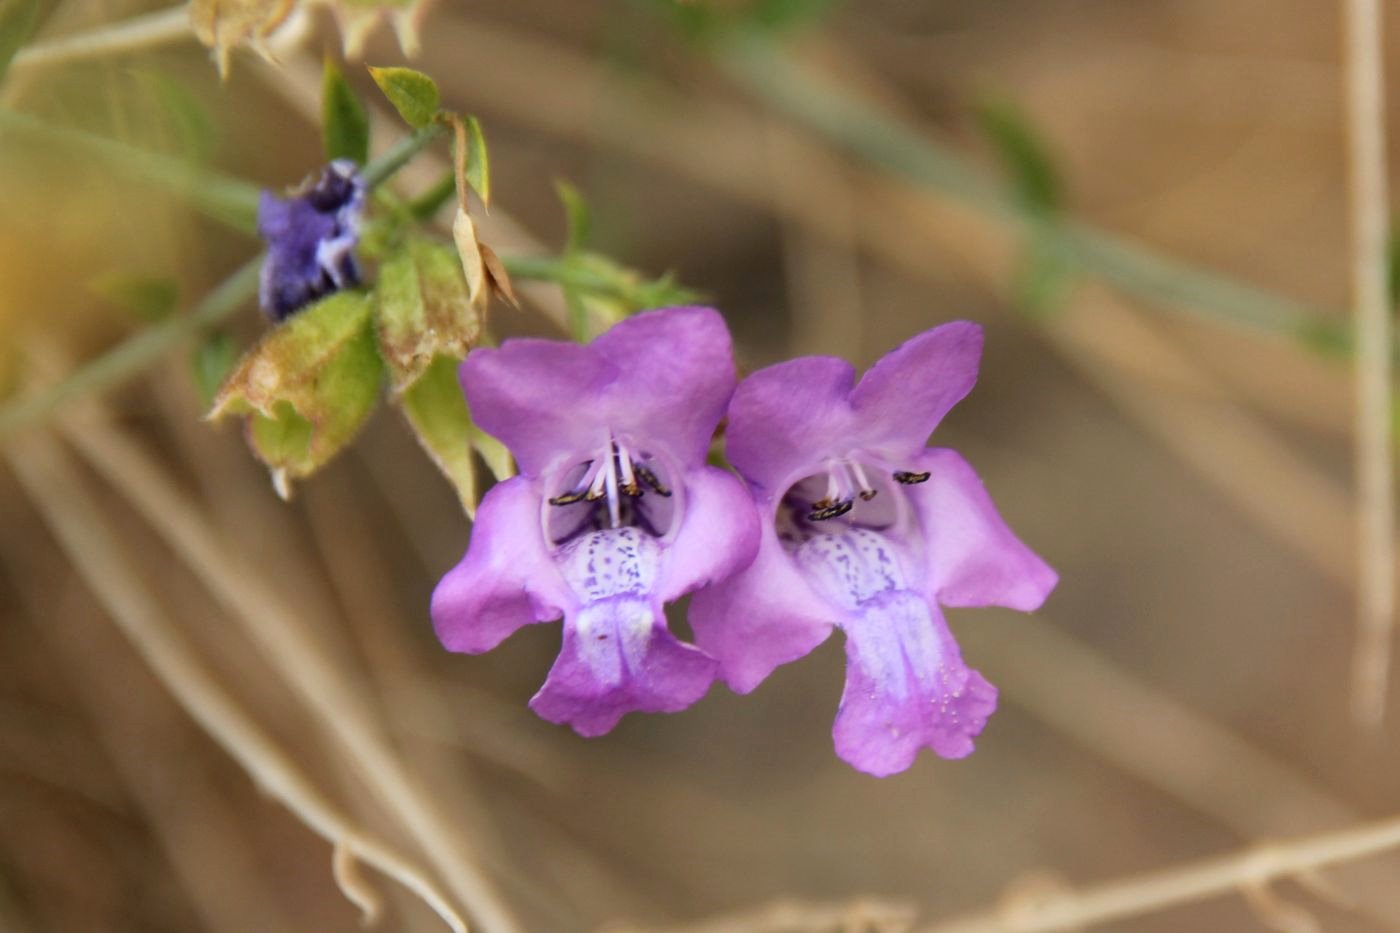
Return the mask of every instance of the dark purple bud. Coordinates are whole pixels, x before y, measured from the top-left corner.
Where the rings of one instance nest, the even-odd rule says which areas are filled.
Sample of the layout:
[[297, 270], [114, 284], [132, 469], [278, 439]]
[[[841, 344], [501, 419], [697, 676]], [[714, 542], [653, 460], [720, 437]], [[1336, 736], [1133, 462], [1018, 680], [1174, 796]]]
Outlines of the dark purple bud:
[[259, 203], [258, 229], [269, 250], [261, 273], [260, 302], [265, 314], [276, 323], [329, 294], [360, 284], [361, 274], [354, 252], [358, 241], [366, 189], [353, 161], [337, 159], [285, 199], [263, 190]]

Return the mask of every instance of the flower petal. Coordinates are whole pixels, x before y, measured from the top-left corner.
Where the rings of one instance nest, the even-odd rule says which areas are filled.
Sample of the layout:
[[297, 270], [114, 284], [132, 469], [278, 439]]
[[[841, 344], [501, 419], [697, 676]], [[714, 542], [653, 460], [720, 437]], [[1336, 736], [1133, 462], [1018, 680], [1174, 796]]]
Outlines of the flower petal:
[[617, 431], [634, 433], [634, 440], [664, 444], [681, 463], [687, 465], [704, 462], [712, 436], [736, 384], [731, 336], [722, 316], [713, 308], [691, 306], [652, 310], [623, 320], [595, 339], [589, 346], [624, 373], [613, 391], [618, 407], [613, 413]]
[[432, 596], [431, 614], [438, 637], [449, 650], [476, 654], [491, 650], [522, 625], [556, 619], [574, 602], [546, 548], [541, 534], [541, 494], [531, 480], [517, 476], [493, 487], [481, 502], [467, 555], [441, 579]]
[[698, 591], [691, 601], [688, 618], [698, 647], [719, 661], [719, 676], [737, 693], [749, 693], [777, 667], [805, 656], [828, 637], [840, 611], [814, 594], [778, 541], [771, 520], [763, 523], [758, 553], [748, 568], [725, 580]]
[[609, 732], [627, 712], [675, 712], [689, 707], [707, 692], [717, 672], [714, 660], [696, 648], [680, 643], [666, 628], [664, 615], [658, 605], [629, 594], [592, 601], [566, 617], [561, 651], [544, 684], [528, 705], [541, 717], [552, 722], [569, 725], [579, 734], [588, 738]]
[[605, 398], [609, 386], [621, 377], [618, 368], [589, 347], [560, 341], [536, 339], [508, 339], [500, 348], [474, 348], [460, 367], [461, 380], [474, 420], [483, 430], [501, 440], [513, 453], [523, 474], [537, 477], [558, 461], [574, 458], [607, 442], [604, 424], [590, 408]]
[[955, 450], [934, 448], [926, 451], [918, 458], [916, 470], [930, 473], [929, 481], [906, 488], [923, 528], [928, 564], [928, 590], [941, 604], [953, 606], [976, 606], [997, 605], [1028, 612], [1038, 608], [1057, 584], [1058, 574], [1008, 529], [972, 467]]
[[804, 357], [768, 367], [750, 375], [739, 385], [729, 405], [726, 447], [729, 459], [745, 478], [773, 497], [782, 495], [785, 484], [801, 478], [804, 471], [813, 470], [852, 436], [853, 415], [848, 398], [853, 388], [855, 372], [850, 364], [835, 357]]
[[646, 312], [620, 322], [587, 346], [536, 339], [508, 340], [498, 349], [480, 348], [471, 352], [461, 369], [463, 387], [477, 423], [511, 449], [525, 475], [540, 475], [554, 465], [594, 453], [608, 441], [608, 432], [643, 446], [662, 447], [684, 467], [703, 461], [713, 429], [721, 417], [735, 380], [730, 337], [721, 315], [709, 308], [677, 308]]
[[759, 520], [750, 495], [739, 479], [726, 471], [706, 465], [693, 470], [684, 477], [684, 514], [675, 539], [666, 549], [666, 569], [659, 586], [659, 597], [666, 603], [702, 585], [720, 581], [747, 567], [757, 554], [759, 538]]
[[981, 675], [966, 666], [940, 612], [920, 596], [909, 591], [892, 591], [865, 604], [861, 613], [844, 626], [847, 637], [847, 682], [832, 732], [838, 756], [857, 769], [880, 777], [906, 770], [925, 746], [943, 758], [961, 758], [973, 752], [973, 742], [996, 707], [997, 691]]
[[923, 447], [945, 414], [970, 391], [976, 381], [983, 343], [982, 327], [968, 321], [955, 321], [919, 334], [885, 355], [866, 372], [850, 396], [862, 437], [871, 448], [881, 450], [895, 460]]

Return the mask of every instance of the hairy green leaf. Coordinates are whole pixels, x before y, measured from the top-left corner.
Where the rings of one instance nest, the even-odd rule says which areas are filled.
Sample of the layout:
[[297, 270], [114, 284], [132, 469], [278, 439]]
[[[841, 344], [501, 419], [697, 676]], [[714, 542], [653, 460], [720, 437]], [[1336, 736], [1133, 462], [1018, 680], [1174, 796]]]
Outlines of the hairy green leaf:
[[374, 411], [383, 378], [383, 364], [377, 352], [371, 328], [362, 320], [360, 328], [319, 367], [315, 377], [286, 392], [265, 409], [252, 412], [247, 425], [247, 437], [256, 456], [269, 467], [277, 490], [285, 499], [290, 495], [291, 481], [309, 476], [326, 464], [350, 442]]
[[459, 258], [453, 248], [417, 235], [406, 240], [382, 262], [376, 292], [376, 326], [380, 350], [387, 365], [394, 392], [407, 391], [439, 356], [462, 359], [481, 337], [482, 323], [479, 307], [472, 302]]

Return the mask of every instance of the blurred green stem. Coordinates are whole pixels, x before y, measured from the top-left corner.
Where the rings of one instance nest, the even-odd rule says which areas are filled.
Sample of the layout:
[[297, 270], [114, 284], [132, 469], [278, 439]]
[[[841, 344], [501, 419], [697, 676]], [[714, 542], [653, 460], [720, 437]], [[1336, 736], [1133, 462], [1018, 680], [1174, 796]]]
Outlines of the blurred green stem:
[[148, 150], [87, 131], [57, 125], [14, 110], [0, 109], [0, 135], [11, 133], [39, 142], [50, 143], [91, 157], [104, 168], [112, 169], [132, 179], [187, 199], [190, 204], [213, 219], [247, 233], [255, 229], [258, 189], [255, 185], [210, 170], [188, 160]]
[[620, 298], [624, 293], [624, 285], [613, 277], [568, 258], [548, 256], [512, 257], [501, 257], [501, 261], [512, 278], [529, 281], [545, 281], [555, 283], [568, 288]]
[[[873, 108], [870, 104], [796, 60], [771, 39], [748, 33], [735, 33], [716, 46], [716, 62], [727, 75], [756, 98], [865, 161], [917, 185], [963, 201], [978, 210], [1011, 224], [1032, 220], [1013, 191], [947, 147]], [[1192, 265], [1083, 222], [1066, 219], [1057, 226], [1065, 248], [1080, 267], [1141, 298], [1191, 311], [1208, 319], [1333, 347], [1351, 349], [1350, 329], [1329, 319], [1324, 313], [1294, 300]]]
[[138, 372], [157, 359], [170, 347], [231, 315], [256, 292], [262, 259], [261, 255], [242, 266], [205, 296], [189, 314], [170, 318], [131, 337], [107, 353], [86, 364], [58, 383], [0, 409], [0, 438], [18, 428], [44, 418], [63, 404], [75, 398], [104, 391]]

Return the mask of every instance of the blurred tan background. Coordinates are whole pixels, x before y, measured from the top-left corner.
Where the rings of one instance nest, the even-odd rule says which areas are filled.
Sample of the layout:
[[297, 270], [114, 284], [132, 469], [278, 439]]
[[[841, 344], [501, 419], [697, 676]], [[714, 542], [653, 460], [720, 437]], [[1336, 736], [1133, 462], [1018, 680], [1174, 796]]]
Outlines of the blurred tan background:
[[[450, 491], [391, 410], [382, 410], [354, 448], [282, 505], [233, 428], [203, 425], [185, 350], [106, 399], [119, 427], [175, 474], [217, 533], [289, 602], [385, 727], [527, 929], [570, 931], [623, 922], [650, 927], [721, 916], [715, 929], [752, 929], [725, 914], [780, 899], [907, 904], [925, 923], [992, 904], [1015, 885], [1088, 884], [1400, 811], [1395, 695], [1382, 732], [1354, 727], [1346, 707], [1353, 634], [1349, 370], [1339, 357], [1125, 296], [1086, 274], [1056, 312], [1025, 313], [1010, 298], [1021, 229], [857, 163], [767, 109], [637, 2], [440, 0], [427, 19], [418, 66], [442, 83], [445, 103], [481, 116], [492, 147], [496, 214], [484, 229], [503, 253], [522, 248], [508, 217], [553, 249], [564, 237], [553, 178], [571, 179], [594, 205], [596, 248], [653, 275], [670, 268], [724, 311], [749, 369], [797, 352], [839, 353], [865, 366], [897, 342], [941, 321], [970, 317], [989, 330], [981, 382], [934, 438], [967, 454], [1013, 527], [1062, 573], [1060, 588], [1033, 619], [995, 609], [951, 613], [966, 656], [1002, 689], [1002, 706], [967, 761], [925, 757], [899, 777], [872, 780], [835, 759], [829, 737], [845, 663], [839, 636], [742, 699], [720, 687], [683, 715], [628, 717], [612, 735], [587, 742], [524, 708], [558, 650], [558, 626], [532, 626], [486, 657], [449, 656], [436, 645], [426, 613], [433, 582], [461, 555], [470, 531]], [[1018, 103], [1048, 145], [1065, 184], [1070, 214], [1338, 316], [1347, 296], [1339, 12], [1333, 4], [1266, 0], [853, 0], [792, 39], [796, 56], [995, 172], [997, 157], [976, 126], [976, 107], [989, 93]], [[173, 703], [70, 567], [11, 474], [0, 477], [0, 928], [33, 931], [354, 930], [357, 913], [333, 887], [327, 846], [258, 789]], [[111, 178], [97, 163], [0, 136], [0, 327], [14, 365], [36, 339], [88, 357], [142, 323], [94, 297], [92, 282], [117, 269], [177, 275], [186, 304], [252, 253], [251, 244], [193, 215], [174, 198]], [[175, 152], [183, 143], [135, 72], [172, 75], [212, 116], [212, 164], [272, 188], [296, 182], [320, 160], [319, 135], [245, 54], [224, 86], [190, 40], [102, 61], [15, 72], [5, 90], [11, 106]], [[390, 837], [412, 846], [287, 686], [121, 495], [85, 472], [150, 586], [224, 684], [329, 792]], [[1327, 873], [1355, 899], [1347, 908], [1289, 882], [1277, 890], [1333, 931], [1400, 930], [1400, 854]], [[1265, 928], [1245, 898], [1232, 894], [1106, 925], [1119, 931], [1229, 931]], [[140, 12], [134, 4], [69, 1], [48, 12], [43, 37]], [[384, 929], [441, 929], [417, 902], [367, 871], [392, 902]], [[496, 310], [499, 331], [551, 333], [547, 315]], [[387, 33], [370, 42], [368, 62], [401, 60]], [[311, 64], [336, 43], [328, 20], [318, 19]], [[859, 911], [822, 926], [775, 928], [865, 928]], [[247, 337], [262, 326], [250, 306], [235, 329]]]

